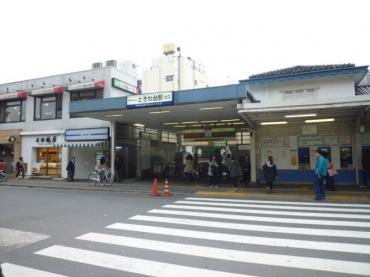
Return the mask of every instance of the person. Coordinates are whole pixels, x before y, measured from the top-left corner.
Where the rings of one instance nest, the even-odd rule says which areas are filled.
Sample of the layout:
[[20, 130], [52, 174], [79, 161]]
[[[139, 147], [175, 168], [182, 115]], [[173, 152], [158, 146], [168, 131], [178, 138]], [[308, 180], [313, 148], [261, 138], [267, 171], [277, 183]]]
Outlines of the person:
[[199, 178], [199, 157], [197, 153], [195, 153], [193, 159], [193, 165], [194, 171], [196, 178]]
[[273, 183], [277, 177], [277, 170], [276, 166], [273, 161], [273, 157], [272, 156], [268, 156], [268, 157], [262, 169], [263, 169], [264, 178], [267, 186], [267, 192], [270, 193], [272, 192]]
[[121, 182], [123, 178], [124, 172], [123, 173], [124, 168], [123, 157], [119, 154], [118, 153], [115, 159], [116, 176], [118, 182]]
[[105, 158], [106, 157], [102, 156], [99, 161], [97, 165], [97, 169], [99, 176], [99, 177], [101, 181], [104, 177], [105, 169], [105, 162], [106, 164]]
[[333, 163], [329, 163], [327, 179], [326, 180], [326, 188], [332, 190], [332, 191], [336, 191], [335, 182], [334, 176], [338, 174], [338, 173]]
[[218, 184], [219, 166], [216, 160], [216, 156], [214, 155], [213, 154], [210, 158], [208, 169], [209, 182], [210, 188], [218, 188]]
[[72, 182], [74, 180], [75, 170], [75, 158], [76, 157], [72, 156], [68, 163], [66, 168], [67, 172], [67, 181]]
[[21, 173], [23, 180], [25, 176], [24, 171], [24, 164], [23, 157], [20, 157], [16, 164], [16, 177], [15, 175], [16, 179]]
[[243, 161], [242, 166], [243, 182], [244, 182], [246, 186], [248, 186], [250, 182], [250, 175], [251, 167], [249, 155], [246, 155], [244, 159], [241, 160]]
[[368, 185], [368, 179], [370, 171], [370, 151], [368, 150], [367, 150], [362, 158], [362, 171], [363, 175], [362, 186], [360, 187], [367, 187]]
[[193, 157], [191, 154], [188, 154], [186, 157], [185, 167], [184, 168], [184, 172], [187, 183], [191, 183], [192, 181], [194, 172]]
[[315, 196], [316, 194], [315, 200], [323, 200], [325, 199], [325, 195], [324, 180], [326, 178], [328, 171], [328, 160], [324, 157], [324, 153], [319, 149], [317, 149], [316, 154], [317, 157], [315, 165], [315, 177], [314, 186]]
[[239, 164], [236, 160], [234, 156], [231, 159], [229, 167], [229, 176], [232, 181], [234, 190], [235, 189], [237, 189], [239, 185], [239, 177], [240, 173], [239, 168]]

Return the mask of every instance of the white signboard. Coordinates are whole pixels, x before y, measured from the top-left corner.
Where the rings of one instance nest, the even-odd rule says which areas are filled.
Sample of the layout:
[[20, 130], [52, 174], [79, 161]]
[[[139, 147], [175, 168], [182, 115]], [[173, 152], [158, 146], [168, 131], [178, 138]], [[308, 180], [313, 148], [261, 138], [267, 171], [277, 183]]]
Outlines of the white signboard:
[[302, 135], [317, 135], [318, 131], [317, 130], [317, 125], [303, 125], [302, 128]]
[[287, 137], [262, 137], [261, 140], [262, 146], [270, 146], [277, 147], [288, 146], [289, 144], [289, 138]]
[[108, 140], [109, 138], [109, 128], [91, 128], [89, 129], [70, 129], [65, 131], [65, 140], [68, 141], [91, 141]]
[[140, 108], [153, 106], [157, 106], [172, 105], [173, 103], [173, 92], [163, 92], [159, 93], [154, 93], [137, 95], [133, 95], [127, 96], [127, 103], [126, 107], [129, 108]]
[[323, 145], [322, 138], [321, 136], [302, 136], [298, 137], [298, 145], [301, 146], [316, 146]]

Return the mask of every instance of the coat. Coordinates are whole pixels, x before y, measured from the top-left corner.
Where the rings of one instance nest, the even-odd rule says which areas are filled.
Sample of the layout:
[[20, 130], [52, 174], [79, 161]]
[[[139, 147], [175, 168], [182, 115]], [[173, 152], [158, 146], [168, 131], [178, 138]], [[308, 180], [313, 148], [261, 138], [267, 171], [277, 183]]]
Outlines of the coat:
[[269, 166], [266, 162], [263, 166], [264, 180], [265, 178], [266, 183], [271, 183], [276, 179], [277, 175], [277, 169], [275, 164], [270, 164]]
[[232, 179], [233, 178], [240, 176], [239, 167], [239, 165], [237, 161], [236, 160], [232, 160], [230, 163], [229, 171], [229, 175]]
[[319, 177], [323, 177], [327, 176], [328, 170], [328, 160], [324, 157], [320, 155], [317, 159], [316, 161], [315, 168], [315, 175]]
[[75, 165], [73, 161], [71, 160], [69, 160], [66, 170], [71, 173], [69, 174], [73, 176], [74, 176], [75, 170]]
[[189, 160], [186, 160], [184, 169], [184, 173], [195, 173], [193, 164], [193, 160], [187, 159]]

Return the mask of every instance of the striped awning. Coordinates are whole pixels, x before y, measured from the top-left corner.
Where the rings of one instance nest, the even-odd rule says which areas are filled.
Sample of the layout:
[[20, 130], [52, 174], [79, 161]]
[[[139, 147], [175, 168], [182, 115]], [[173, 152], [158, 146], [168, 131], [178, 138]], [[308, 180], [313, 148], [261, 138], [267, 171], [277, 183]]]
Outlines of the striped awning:
[[110, 146], [110, 142], [108, 141], [80, 141], [76, 142], [68, 142], [54, 143], [54, 147], [108, 147]]

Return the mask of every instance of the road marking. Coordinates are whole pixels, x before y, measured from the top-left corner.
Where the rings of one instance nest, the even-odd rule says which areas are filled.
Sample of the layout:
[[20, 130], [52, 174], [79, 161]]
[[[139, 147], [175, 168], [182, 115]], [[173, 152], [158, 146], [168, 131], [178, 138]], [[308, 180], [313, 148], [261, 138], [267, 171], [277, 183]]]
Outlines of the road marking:
[[345, 214], [329, 213], [321, 213], [317, 212], [317, 213], [302, 212], [280, 211], [267, 210], [245, 209], [230, 208], [218, 207], [213, 207], [182, 205], [164, 205], [163, 208], [180, 209], [190, 210], [213, 211], [227, 212], [240, 213], [254, 214], [271, 215], [293, 216], [304, 217], [317, 217], [330, 218], [353, 219], [362, 219], [366, 220], [370, 219], [370, 215]]
[[252, 204], [231, 203], [217, 202], [211, 202], [207, 201], [203, 202], [199, 201], [177, 201], [174, 203], [179, 204], [192, 204], [210, 206], [219, 206], [232, 207], [255, 208], [280, 209], [283, 210], [295, 210], [314, 211], [323, 212], [328, 211], [341, 212], [364, 213], [370, 213], [370, 209], [343, 208], [323, 207], [313, 207], [291, 206], [284, 206], [280, 205], [278, 206], [274, 205]]
[[324, 220], [301, 219], [288, 218], [270, 217], [264, 217], [252, 216], [240, 215], [224, 214], [216, 213], [194, 212], [173, 210], [157, 209], [153, 209], [147, 212], [149, 213], [164, 214], [179, 215], [200, 217], [213, 218], [218, 218], [236, 220], [256, 221], [263, 222], [273, 222], [280, 223], [299, 224], [316, 225], [329, 226], [336, 226], [357, 227], [361, 227], [370, 228], [370, 222], [346, 221], [338, 221], [330, 220], [322, 219]]
[[353, 238], [370, 239], [370, 232], [344, 230], [322, 229], [291, 227], [272, 226], [264, 225], [245, 224], [225, 222], [211, 221], [189, 219], [168, 217], [162, 217], [142, 215], [137, 215], [130, 218], [132, 220], [156, 222], [185, 225], [195, 226], [216, 228], [241, 230], [250, 231], [256, 231], [276, 233], [298, 234], [301, 235], [325, 236], [334, 237], [342, 237]]
[[190, 197], [185, 198], [188, 200], [201, 200], [219, 202], [230, 202], [251, 203], [273, 204], [279, 205], [280, 204], [290, 205], [307, 206], [320, 206], [347, 207], [366, 208], [370, 209], [370, 205], [368, 204], [356, 204], [348, 203], [348, 204], [324, 202], [319, 203], [317, 202], [302, 202], [284, 201], [252, 200], [237, 199], [215, 198]]
[[25, 246], [47, 238], [49, 237], [49, 236], [41, 234], [11, 229], [5, 228], [0, 228], [0, 247], [5, 247], [16, 248]]
[[204, 257], [238, 262], [259, 264], [276, 266], [294, 268], [325, 271], [341, 273], [354, 274], [370, 276], [370, 264], [368, 263], [329, 259], [319, 258], [303, 257], [277, 254], [259, 253], [255, 252], [225, 249], [179, 243], [165, 242], [153, 240], [134, 238], [125, 236], [121, 236], [93, 233], [89, 233], [77, 238], [79, 239], [115, 245], [139, 248], [185, 255]]
[[293, 239], [286, 239], [251, 236], [238, 235], [210, 232], [196, 231], [184, 229], [180, 229], [159, 227], [142, 225], [116, 223], [106, 227], [106, 228], [113, 229], [139, 232], [172, 236], [193, 238], [211, 240], [247, 244], [261, 245], [277, 247], [284, 247], [306, 249], [326, 251], [330, 251], [365, 254], [370, 254], [370, 245], [366, 245], [347, 243], [339, 243], [320, 241], [299, 240]]
[[160, 277], [187, 277], [191, 276], [204, 277], [251, 277], [250, 275], [230, 273], [226, 272], [205, 269], [153, 261], [116, 255], [81, 249], [56, 245], [50, 247], [37, 252], [35, 254], [76, 262], [112, 269], [145, 275]]
[[3, 263], [5, 264], [1, 264], [2, 269], [5, 277], [34, 277], [68, 277], [66, 276], [48, 272], [34, 269], [33, 268], [21, 266], [9, 263]]

